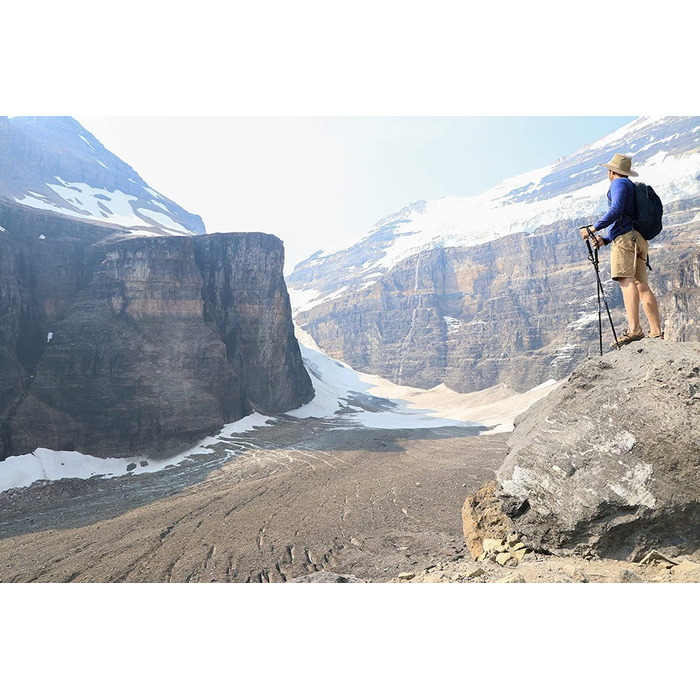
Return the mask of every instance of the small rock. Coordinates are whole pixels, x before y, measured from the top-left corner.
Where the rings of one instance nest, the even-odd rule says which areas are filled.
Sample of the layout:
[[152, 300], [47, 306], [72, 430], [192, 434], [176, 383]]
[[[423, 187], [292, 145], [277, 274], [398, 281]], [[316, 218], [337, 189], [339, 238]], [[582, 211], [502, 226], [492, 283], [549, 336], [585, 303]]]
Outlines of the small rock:
[[[534, 562], [538, 560], [534, 552], [530, 551], [531, 550], [526, 550], [522, 556], [523, 557], [519, 557], [521, 562]], [[521, 551], [523, 550], [518, 550]]]
[[506, 542], [509, 547], [513, 547], [517, 544], [519, 543], [519, 538], [517, 534], [516, 533], [512, 533], [508, 535]]
[[639, 583], [643, 582], [642, 580], [638, 575], [631, 571], [626, 569], [620, 570], [619, 579], [619, 583]]
[[501, 552], [496, 555], [496, 562], [501, 566], [516, 567], [519, 562], [517, 558], [512, 553], [508, 552]]
[[512, 547], [513, 552], [520, 550], [527, 549], [527, 545], [522, 542], [516, 542]]
[[480, 576], [485, 575], [485, 572], [483, 568], [479, 567], [467, 573], [466, 573], [464, 577], [468, 580], [479, 577]]
[[426, 583], [437, 583], [449, 581], [448, 580], [445, 574], [437, 572], [435, 573], [428, 574], [422, 578], [421, 582]]
[[640, 565], [657, 564], [662, 563], [669, 564], [675, 566], [679, 563], [667, 557], [657, 550], [652, 550], [640, 561]]
[[411, 572], [402, 572], [398, 574], [398, 578], [402, 580], [410, 580], [414, 578], [415, 577], [415, 573]]
[[137, 468], [137, 464], [135, 463], [129, 463], [126, 468], [127, 472], [130, 472], [136, 469]]
[[143, 461], [140, 461], [140, 466], [144, 467], [148, 466], [149, 462], [145, 460], [141, 460]]
[[572, 565], [567, 565], [562, 567], [560, 571], [567, 575], [571, 579], [576, 582], [583, 583], [588, 583], [588, 579], [585, 575], [581, 569]]
[[525, 580], [520, 573], [516, 572], [512, 572], [512, 573], [496, 581], [496, 583], [525, 583]]
[[531, 554], [531, 550], [524, 548], [520, 549], [518, 549], [513, 551], [514, 556], [516, 556], [519, 561], [523, 561], [525, 558], [527, 554]]
[[485, 538], [482, 544], [484, 552], [489, 553], [497, 551], [499, 547], [503, 546], [503, 540], [497, 539]]
[[351, 537], [350, 542], [350, 543], [359, 548], [361, 548], [362, 545], [361, 544], [355, 537]]

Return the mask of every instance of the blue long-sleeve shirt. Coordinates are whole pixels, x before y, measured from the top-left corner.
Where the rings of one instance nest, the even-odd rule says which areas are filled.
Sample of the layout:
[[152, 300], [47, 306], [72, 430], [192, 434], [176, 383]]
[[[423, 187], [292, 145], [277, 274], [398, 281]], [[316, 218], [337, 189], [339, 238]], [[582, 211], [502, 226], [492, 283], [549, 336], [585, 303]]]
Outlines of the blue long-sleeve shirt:
[[597, 233], [612, 224], [607, 235], [600, 235], [608, 244], [618, 236], [634, 229], [632, 218], [635, 214], [635, 197], [634, 184], [626, 177], [612, 179], [608, 192], [609, 210], [594, 226]]

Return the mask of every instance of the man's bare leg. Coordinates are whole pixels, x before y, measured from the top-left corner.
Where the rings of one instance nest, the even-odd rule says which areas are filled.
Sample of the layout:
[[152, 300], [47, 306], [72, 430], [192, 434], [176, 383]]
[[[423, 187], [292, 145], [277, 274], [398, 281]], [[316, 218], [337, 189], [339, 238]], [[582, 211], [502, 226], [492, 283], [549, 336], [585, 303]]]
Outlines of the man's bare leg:
[[641, 329], [639, 318], [639, 310], [640, 296], [634, 278], [618, 278], [622, 291], [624, 304], [627, 317], [628, 327], [628, 331], [630, 335], [638, 335]]
[[650, 325], [650, 332], [651, 336], [660, 335], [661, 331], [660, 322], [660, 317], [657, 300], [647, 283], [641, 283], [637, 282], [636, 285], [639, 297], [643, 305], [644, 311]]

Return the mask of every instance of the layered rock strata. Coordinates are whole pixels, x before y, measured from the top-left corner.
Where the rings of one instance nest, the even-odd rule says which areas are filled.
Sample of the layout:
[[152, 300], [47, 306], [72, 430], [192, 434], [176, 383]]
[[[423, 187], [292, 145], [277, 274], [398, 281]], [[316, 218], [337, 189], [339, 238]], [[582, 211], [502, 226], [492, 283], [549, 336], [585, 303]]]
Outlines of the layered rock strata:
[[283, 247], [280, 239], [261, 233], [216, 234], [194, 237], [133, 237], [117, 227], [100, 226], [0, 202], [0, 420], [2, 424], [0, 459], [44, 447], [112, 457], [155, 452], [185, 444], [255, 411], [270, 414], [292, 409], [311, 399], [314, 393], [294, 336], [289, 301], [282, 273]]
[[[521, 392], [548, 380], [565, 378], [585, 357], [598, 353], [598, 308], [595, 272], [577, 228], [583, 220], [542, 227], [533, 234], [514, 234], [478, 246], [427, 250], [401, 262], [370, 286], [329, 300], [297, 315], [297, 320], [327, 353], [363, 371], [379, 375], [399, 383], [428, 389], [442, 383], [459, 392], [477, 391], [503, 382]], [[657, 294], [669, 338], [692, 339], [698, 288], [689, 284], [698, 266], [685, 257], [696, 255], [697, 224], [683, 222], [685, 212], [669, 213], [668, 220], [677, 222], [652, 246], [650, 283]], [[626, 323], [619, 286], [610, 279], [609, 247], [600, 251], [600, 272], [616, 329], [620, 334]], [[603, 307], [603, 330], [606, 350], [613, 338]]]
[[696, 250], [685, 253], [672, 275], [665, 295], [662, 299], [662, 308], [665, 312], [665, 330], [668, 339], [679, 341], [693, 341], [700, 342], [700, 253]]

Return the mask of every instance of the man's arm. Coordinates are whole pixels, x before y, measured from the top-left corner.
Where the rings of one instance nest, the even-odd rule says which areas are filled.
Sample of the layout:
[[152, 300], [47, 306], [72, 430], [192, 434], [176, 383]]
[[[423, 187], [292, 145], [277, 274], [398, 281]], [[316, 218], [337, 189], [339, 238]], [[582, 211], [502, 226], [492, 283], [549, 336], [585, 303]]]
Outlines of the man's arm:
[[[593, 227], [593, 232], [602, 230], [609, 226], [622, 216], [626, 202], [627, 192], [623, 179], [617, 178], [611, 182], [610, 186], [611, 204], [608, 211]], [[606, 244], [610, 242], [609, 237], [601, 236]]]

